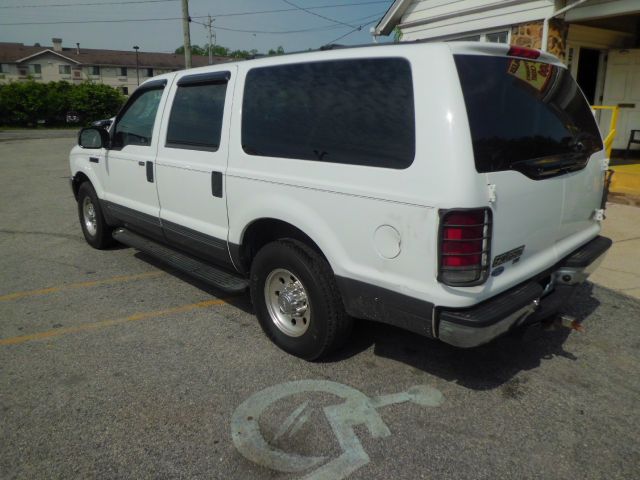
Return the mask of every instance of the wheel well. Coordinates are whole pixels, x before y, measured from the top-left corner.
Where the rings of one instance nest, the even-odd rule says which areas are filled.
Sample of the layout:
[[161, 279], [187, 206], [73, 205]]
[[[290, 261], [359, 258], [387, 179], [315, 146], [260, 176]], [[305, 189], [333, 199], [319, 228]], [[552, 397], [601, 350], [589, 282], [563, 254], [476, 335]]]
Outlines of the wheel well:
[[82, 172], [78, 172], [73, 176], [72, 181], [72, 188], [75, 199], [77, 200], [78, 192], [81, 184], [85, 182], [90, 182], [89, 178], [83, 173]]
[[249, 272], [252, 261], [259, 250], [265, 245], [273, 241], [286, 238], [291, 238], [300, 241], [316, 251], [326, 258], [317, 244], [305, 233], [295, 226], [284, 221], [270, 218], [264, 218], [255, 221], [249, 225], [244, 234], [241, 245], [239, 249], [239, 260], [242, 270]]

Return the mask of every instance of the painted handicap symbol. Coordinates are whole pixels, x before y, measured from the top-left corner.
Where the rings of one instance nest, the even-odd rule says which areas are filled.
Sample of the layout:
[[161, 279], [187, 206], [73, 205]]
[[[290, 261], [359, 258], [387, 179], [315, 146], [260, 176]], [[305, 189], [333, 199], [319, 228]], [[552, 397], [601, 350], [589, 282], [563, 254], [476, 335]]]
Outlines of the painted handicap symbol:
[[[354, 430], [356, 426], [365, 425], [373, 439], [390, 436], [391, 432], [377, 411], [380, 407], [406, 402], [412, 402], [425, 407], [437, 407], [443, 403], [444, 397], [440, 391], [432, 387], [421, 385], [413, 387], [403, 392], [371, 398], [353, 388], [336, 382], [317, 380], [300, 380], [281, 384], [267, 388], [251, 396], [236, 409], [231, 419], [232, 439], [239, 452], [248, 460], [271, 469], [286, 472], [303, 472], [316, 468], [305, 476], [305, 480], [332, 480], [343, 479], [359, 468], [369, 463], [370, 459]], [[341, 404], [325, 406], [323, 411], [343, 453], [339, 457], [329, 461], [327, 456], [307, 456], [286, 452], [270, 445], [261, 433], [258, 421], [261, 415], [270, 407], [277, 402], [293, 395], [307, 393], [329, 393], [344, 400]], [[293, 434], [308, 420], [307, 401], [299, 405], [280, 426], [273, 438], [273, 442], [286, 433]]]

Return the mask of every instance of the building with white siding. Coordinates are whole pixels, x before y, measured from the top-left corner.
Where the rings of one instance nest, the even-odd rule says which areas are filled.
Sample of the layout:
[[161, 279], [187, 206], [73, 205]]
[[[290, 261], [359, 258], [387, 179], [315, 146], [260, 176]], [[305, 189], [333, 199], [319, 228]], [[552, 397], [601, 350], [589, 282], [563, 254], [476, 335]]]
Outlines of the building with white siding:
[[[621, 106], [616, 139], [613, 148], [626, 148], [631, 129], [640, 129], [640, 0], [424, 0], [396, 0], [373, 30], [373, 35], [382, 36], [398, 33], [401, 41], [429, 40], [440, 41], [469, 40], [504, 43], [547, 50], [561, 58], [568, 66], [590, 102], [595, 105], [616, 105]], [[609, 122], [609, 113], [602, 112], [600, 122], [602, 130], [606, 134]]]

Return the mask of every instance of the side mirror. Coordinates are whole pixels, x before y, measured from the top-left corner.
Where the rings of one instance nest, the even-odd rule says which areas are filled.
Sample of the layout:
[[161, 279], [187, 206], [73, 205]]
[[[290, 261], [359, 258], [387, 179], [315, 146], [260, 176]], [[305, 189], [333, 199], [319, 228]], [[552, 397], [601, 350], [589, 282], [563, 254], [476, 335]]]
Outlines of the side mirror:
[[80, 130], [78, 137], [78, 143], [82, 148], [91, 149], [95, 149], [108, 148], [110, 143], [110, 138], [109, 134], [105, 129], [98, 127], [88, 127]]

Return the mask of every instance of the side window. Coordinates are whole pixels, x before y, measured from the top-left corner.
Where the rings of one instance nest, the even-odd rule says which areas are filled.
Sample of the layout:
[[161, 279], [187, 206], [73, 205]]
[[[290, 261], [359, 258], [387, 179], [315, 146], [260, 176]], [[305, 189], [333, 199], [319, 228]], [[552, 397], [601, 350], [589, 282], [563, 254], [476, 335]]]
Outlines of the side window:
[[214, 151], [218, 149], [220, 142], [227, 82], [217, 82], [217, 83], [182, 85], [178, 86], [173, 103], [169, 120], [166, 143], [166, 147]]
[[245, 85], [242, 118], [242, 147], [246, 153], [253, 155], [402, 169], [409, 167], [413, 161], [415, 153], [415, 123], [412, 75], [409, 62], [400, 58], [378, 58], [304, 63], [252, 69], [248, 72]]
[[163, 88], [157, 88], [144, 91], [139, 95], [128, 105], [116, 124], [114, 134], [114, 147], [124, 147], [127, 145], [132, 145], [149, 146], [151, 143], [153, 128], [160, 100], [163, 92]]

